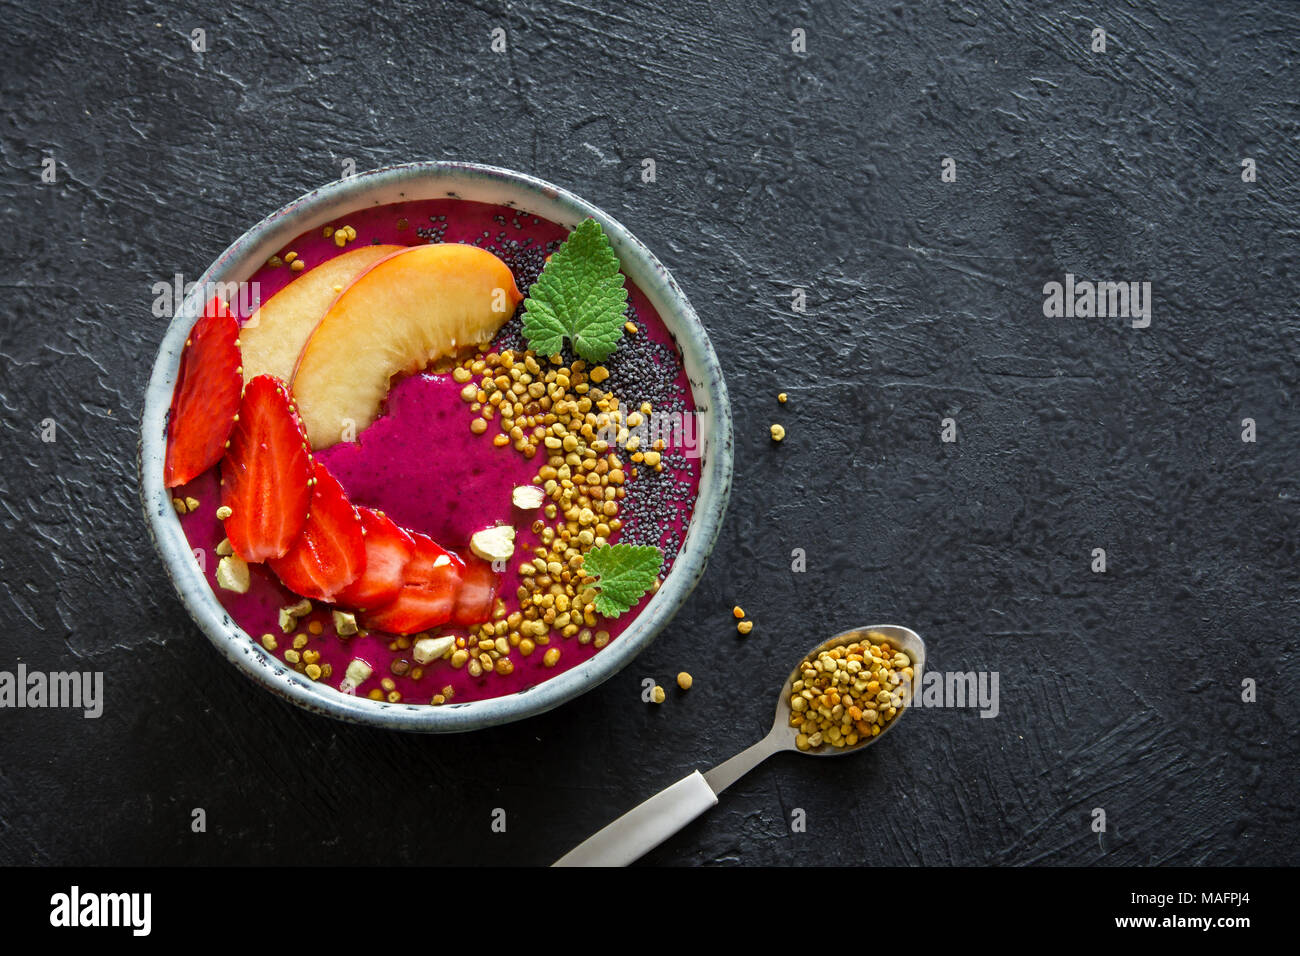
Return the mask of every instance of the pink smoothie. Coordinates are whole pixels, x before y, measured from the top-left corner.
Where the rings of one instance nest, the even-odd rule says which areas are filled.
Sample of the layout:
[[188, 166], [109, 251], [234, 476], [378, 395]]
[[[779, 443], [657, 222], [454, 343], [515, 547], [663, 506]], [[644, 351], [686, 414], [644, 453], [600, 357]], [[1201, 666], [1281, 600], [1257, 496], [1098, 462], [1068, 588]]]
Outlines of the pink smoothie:
[[[468, 538], [477, 530], [503, 521], [517, 528], [516, 553], [498, 591], [508, 613], [517, 609], [518, 565], [540, 542], [529, 527], [539, 513], [519, 511], [510, 504], [513, 487], [531, 483], [545, 457], [528, 459], [511, 447], [493, 446], [494, 427], [479, 437], [469, 430], [474, 416], [451, 376], [419, 373], [393, 383], [382, 415], [353, 442], [328, 447], [317, 455], [356, 504], [382, 510], [403, 527], [427, 534], [449, 549], [467, 554]], [[299, 601], [265, 566], [252, 565], [250, 590], [242, 596], [216, 586], [216, 546], [226, 534], [214, 512], [220, 501], [216, 468], [173, 493], [199, 499], [201, 507], [180, 521], [219, 601], [255, 642], [272, 634], [281, 660], [299, 634], [332, 672], [320, 681], [337, 688], [351, 659], [362, 658], [375, 673], [359, 690], [363, 695], [389, 677], [404, 703], [426, 703], [449, 686], [456, 703], [516, 693], [557, 675], [600, 653], [596, 647], [552, 632], [549, 644], [527, 657], [512, 649], [513, 673], [503, 676], [492, 671], [477, 678], [443, 660], [424, 665], [418, 680], [410, 650], [397, 647], [395, 636], [377, 632], [344, 638], [336, 635], [329, 607], [322, 605], [287, 635], [278, 626], [279, 609]], [[355, 229], [358, 237], [348, 248], [371, 242], [413, 245], [428, 241], [467, 242], [493, 251], [511, 267], [521, 291], [527, 292], [545, 258], [567, 234], [563, 227], [504, 207], [446, 199], [377, 207], [339, 220]], [[627, 337], [607, 364], [613, 374], [608, 385], [628, 408], [646, 401], [689, 417], [695, 407], [671, 337], [643, 294], [628, 281], [629, 301], [639, 330], [634, 343]], [[667, 573], [688, 524], [698, 488], [699, 460], [670, 440], [663, 473], [629, 478], [623, 530], [611, 538], [663, 546]], [[343, 251], [316, 231], [287, 244], [311, 267]], [[253, 275], [263, 302], [300, 273], [267, 265]], [[598, 624], [615, 642], [649, 599], [624, 615]], [[520, 347], [517, 318], [504, 328], [494, 348]], [[558, 665], [547, 669], [541, 660], [549, 646], [561, 649]], [[442, 628], [430, 633], [466, 635], [466, 629]], [[321, 635], [310, 634], [313, 620], [323, 626]]]

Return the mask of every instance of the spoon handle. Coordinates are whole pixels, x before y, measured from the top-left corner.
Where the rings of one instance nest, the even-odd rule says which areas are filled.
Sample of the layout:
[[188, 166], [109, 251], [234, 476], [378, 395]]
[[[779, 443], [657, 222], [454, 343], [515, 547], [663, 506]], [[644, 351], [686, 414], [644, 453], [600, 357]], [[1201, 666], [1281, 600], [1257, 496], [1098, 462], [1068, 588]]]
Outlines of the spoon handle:
[[783, 734], [779, 722], [766, 737], [704, 774], [705, 780], [715, 794], [720, 794], [728, 787], [774, 753], [787, 748], [791, 736], [787, 733]]
[[788, 742], [778, 721], [767, 737], [704, 774], [697, 770], [618, 818], [557, 861], [553, 866], [626, 866], [661, 843], [718, 802], [717, 795], [758, 764], [777, 751], [788, 748]]
[[647, 800], [615, 820], [554, 863], [557, 867], [582, 866], [626, 866], [661, 843], [718, 802], [716, 794], [697, 769], [686, 777]]

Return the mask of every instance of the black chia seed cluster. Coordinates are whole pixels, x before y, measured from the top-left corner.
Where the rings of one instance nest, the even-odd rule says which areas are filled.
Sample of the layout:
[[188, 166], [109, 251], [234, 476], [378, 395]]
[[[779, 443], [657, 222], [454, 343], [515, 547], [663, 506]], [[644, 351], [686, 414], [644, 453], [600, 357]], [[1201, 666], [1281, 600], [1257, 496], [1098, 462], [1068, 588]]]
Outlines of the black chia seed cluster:
[[[643, 333], [624, 336], [603, 366], [611, 373], [603, 387], [617, 395], [622, 406], [633, 411], [648, 402], [652, 408], [649, 441], [643, 441], [642, 447], [649, 448], [654, 439], [662, 436], [667, 446], [662, 453], [663, 472], [640, 465], [636, 479], [628, 483], [621, 513], [624, 524], [620, 541], [636, 545], [657, 545], [663, 550], [665, 574], [679, 553], [693, 506], [691, 471], [682, 432], [686, 428], [696, 449], [695, 421], [684, 421], [689, 412], [684, 388], [679, 382], [680, 360], [672, 346], [652, 340]], [[636, 309], [628, 304], [627, 319], [637, 324]]]
[[[681, 361], [672, 346], [651, 340], [645, 334], [624, 335], [615, 350], [603, 364], [610, 374], [605, 387], [618, 395], [621, 403], [634, 409], [648, 401], [656, 413], [672, 413], [680, 415], [686, 411], [684, 390], [678, 382]], [[637, 312], [630, 303], [626, 309], [627, 320], [638, 324]]]
[[666, 451], [662, 460], [663, 472], [641, 466], [635, 479], [626, 484], [627, 493], [621, 504], [620, 518], [625, 522], [619, 538], [621, 542], [636, 545], [658, 545], [664, 554], [663, 573], [667, 573], [678, 555], [694, 503], [690, 481], [680, 476], [689, 475], [687, 460], [679, 451]]
[[430, 216], [431, 227], [417, 227], [416, 232], [417, 236], [431, 243], [439, 243], [443, 242], [448, 227], [447, 216]]

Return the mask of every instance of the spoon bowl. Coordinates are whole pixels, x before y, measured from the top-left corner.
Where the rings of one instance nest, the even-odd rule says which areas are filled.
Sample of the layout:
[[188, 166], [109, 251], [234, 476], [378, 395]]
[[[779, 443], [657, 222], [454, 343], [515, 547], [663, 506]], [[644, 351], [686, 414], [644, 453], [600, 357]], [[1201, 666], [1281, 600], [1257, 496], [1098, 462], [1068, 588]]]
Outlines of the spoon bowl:
[[[794, 751], [811, 756], [840, 756], [857, 752], [882, 738], [897, 725], [909, 707], [913, 689], [919, 685], [925, 662], [925, 646], [921, 637], [909, 628], [896, 625], [879, 625], [866, 628], [858, 628], [843, 632], [812, 648], [795, 667], [786, 681], [778, 700], [773, 728], [770, 735], [775, 735], [784, 730], [788, 732], [788, 744], [777, 749]], [[812, 659], [824, 651], [858, 642], [880, 643], [882, 639], [896, 650], [910, 657], [914, 677], [900, 685], [903, 700], [894, 717], [882, 727], [879, 734], [866, 737], [855, 744], [837, 748], [828, 743], [806, 750], [799, 750], [795, 741], [798, 731], [790, 725], [793, 684], [802, 677], [802, 661]]]

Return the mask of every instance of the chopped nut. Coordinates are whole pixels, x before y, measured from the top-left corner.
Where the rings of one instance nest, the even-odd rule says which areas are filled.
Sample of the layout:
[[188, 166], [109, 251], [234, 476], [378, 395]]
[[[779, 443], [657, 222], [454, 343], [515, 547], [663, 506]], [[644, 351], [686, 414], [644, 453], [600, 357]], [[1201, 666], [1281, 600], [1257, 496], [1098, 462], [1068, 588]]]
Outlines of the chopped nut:
[[220, 558], [216, 573], [216, 579], [219, 586], [237, 593], [246, 593], [250, 585], [250, 578], [248, 565], [241, 558], [231, 555]]
[[344, 685], [350, 685], [353, 690], [372, 676], [373, 670], [370, 664], [359, 658], [355, 658], [348, 665], [345, 672]]
[[293, 605], [279, 608], [278, 622], [283, 633], [289, 633], [297, 627], [298, 619], [311, 613], [312, 605], [309, 599], [303, 599]]
[[508, 560], [514, 553], [515, 529], [509, 525], [499, 525], [473, 533], [469, 544], [474, 554], [489, 562]]
[[439, 659], [455, 645], [455, 638], [451, 636], [446, 636], [437, 638], [427, 637], [415, 641], [412, 654], [415, 661], [422, 664]]
[[233, 554], [233, 550], [228, 538], [223, 538], [222, 541], [217, 544], [215, 550], [218, 556], [228, 556]]
[[512, 494], [512, 502], [514, 506], [523, 510], [534, 510], [541, 507], [545, 499], [545, 493], [542, 488], [535, 485], [522, 485], [514, 488]]
[[336, 610], [332, 612], [334, 626], [337, 634], [340, 636], [350, 636], [358, 633], [358, 628], [355, 616], [352, 612], [347, 612]]

